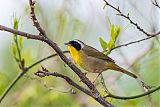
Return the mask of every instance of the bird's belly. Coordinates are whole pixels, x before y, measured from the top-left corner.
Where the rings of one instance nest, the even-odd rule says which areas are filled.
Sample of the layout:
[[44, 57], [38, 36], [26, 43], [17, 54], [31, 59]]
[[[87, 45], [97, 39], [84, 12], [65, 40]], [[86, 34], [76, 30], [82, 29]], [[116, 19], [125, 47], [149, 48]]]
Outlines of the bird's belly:
[[99, 73], [105, 71], [103, 70], [107, 70], [106, 61], [96, 58], [92, 57], [88, 57], [86, 58], [82, 61], [86, 63], [84, 65], [83, 62], [80, 66], [84, 69], [89, 72], [95, 73]]

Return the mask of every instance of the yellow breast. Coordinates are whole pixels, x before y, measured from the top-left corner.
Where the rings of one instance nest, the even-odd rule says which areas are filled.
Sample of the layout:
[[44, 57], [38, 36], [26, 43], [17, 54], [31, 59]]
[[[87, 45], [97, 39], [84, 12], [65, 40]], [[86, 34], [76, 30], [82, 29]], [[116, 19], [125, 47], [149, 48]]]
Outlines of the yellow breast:
[[76, 64], [80, 65], [81, 67], [83, 63], [82, 62], [82, 57], [81, 53], [74, 48], [75, 47], [69, 46], [68, 47], [68, 48], [72, 57]]

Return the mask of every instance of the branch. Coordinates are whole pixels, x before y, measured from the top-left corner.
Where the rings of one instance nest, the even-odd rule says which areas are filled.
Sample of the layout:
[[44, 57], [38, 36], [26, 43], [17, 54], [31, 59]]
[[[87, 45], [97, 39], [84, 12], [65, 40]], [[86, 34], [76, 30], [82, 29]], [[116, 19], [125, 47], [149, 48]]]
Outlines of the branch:
[[[62, 78], [66, 80], [68, 84], [69, 84], [75, 87], [81, 91], [85, 93], [90, 96], [92, 96], [93, 93], [92, 93], [88, 90], [80, 86], [68, 77], [56, 72], [50, 72], [46, 69], [42, 67], [42, 71], [39, 70], [39, 71], [34, 74], [40, 77], [53, 76], [54, 76]], [[155, 92], [160, 89], [160, 86], [157, 87], [149, 91], [142, 94], [137, 95], [133, 96], [126, 97], [118, 96], [111, 94], [107, 89], [105, 85], [106, 90], [105, 90], [107, 94], [104, 98], [111, 97], [116, 99], [120, 99], [125, 100], [134, 99], [138, 98], [143, 97], [152, 93]]]
[[133, 25], [140, 31], [146, 35], [148, 36], [152, 36], [159, 35], [160, 33], [160, 32], [156, 33], [148, 33], [141, 28], [136, 22], [132, 21], [130, 17], [129, 18], [129, 14], [126, 15], [122, 13], [120, 9], [119, 10], [119, 6], [118, 8], [115, 7], [105, 0], [103, 1], [106, 3], [105, 7], [107, 5], [115, 10], [120, 14], [117, 15], [124, 17], [125, 18]]
[[8, 87], [4, 92], [0, 98], [0, 103], [1, 103], [8, 93], [12, 88], [20, 79], [26, 72], [22, 72], [24, 71], [20, 72], [19, 74]]
[[152, 4], [159, 8], [160, 10], [160, 6], [157, 1], [158, 0], [154, 0], [153, 2], [152, 0]]
[[71, 85], [79, 90], [92, 97], [92, 93], [88, 90], [84, 88], [76, 83], [71, 79], [67, 76], [64, 75], [57, 72], [50, 72], [46, 69], [42, 67], [42, 71], [40, 70], [34, 74], [40, 77], [53, 76], [59, 77], [65, 79], [67, 83]]
[[160, 33], [159, 31], [158, 33], [152, 36], [151, 36], [141, 39], [131, 42], [125, 44], [119, 45], [111, 49], [112, 50], [126, 46], [136, 43], [138, 43], [152, 38], [159, 35]]
[[41, 36], [45, 36], [46, 37], [47, 36], [45, 32], [41, 27], [36, 17], [34, 10], [35, 1], [29, 0], [30, 7], [31, 13], [30, 11], [32, 21], [34, 25], [40, 33]]
[[160, 90], [160, 86], [159, 86], [151, 90], [149, 90], [149, 91], [142, 94], [137, 95], [133, 96], [126, 97], [118, 96], [114, 95], [110, 93], [103, 98], [111, 97], [116, 99], [120, 99], [125, 100], [134, 99], [146, 96], [146, 95], [150, 95], [150, 94], [159, 90]]
[[44, 41], [45, 39], [45, 37], [37, 35], [35, 35], [28, 33], [17, 30], [11, 28], [1, 25], [0, 24], [0, 29], [1, 31], [5, 31], [18, 35], [25, 37], [28, 39], [32, 39]]

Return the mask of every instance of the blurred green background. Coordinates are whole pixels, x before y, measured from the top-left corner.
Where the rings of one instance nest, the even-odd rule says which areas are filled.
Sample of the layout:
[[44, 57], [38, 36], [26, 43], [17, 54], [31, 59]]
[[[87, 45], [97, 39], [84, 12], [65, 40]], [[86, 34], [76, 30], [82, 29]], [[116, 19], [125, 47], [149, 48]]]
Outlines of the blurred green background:
[[[36, 0], [36, 14], [42, 26], [46, 31], [48, 36], [60, 46], [62, 50], [68, 50], [64, 44], [66, 42], [73, 39], [79, 39], [101, 51], [103, 51], [99, 42], [99, 37], [102, 37], [107, 43], [110, 39], [110, 24], [120, 25], [121, 31], [117, 41], [116, 45], [122, 44], [137, 40], [147, 36], [140, 32], [124, 18], [117, 16], [115, 11], [108, 7], [103, 10], [104, 4], [103, 0], [47, 0], [48, 1], [40, 0]], [[62, 79], [54, 77], [38, 78], [34, 74], [42, 65], [51, 71], [59, 72], [70, 77], [79, 84], [84, 85], [79, 82], [79, 78], [61, 61], [59, 57], [54, 57], [32, 68], [13, 88], [9, 93], [0, 106], [1, 107], [98, 107], [102, 106], [91, 98], [69, 85]], [[149, 85], [154, 86], [158, 86], [160, 83], [160, 38], [156, 37], [156, 38], [145, 41], [117, 49], [111, 52], [110, 56], [121, 66], [140, 75], [143, 80]], [[130, 13], [130, 17], [142, 27], [145, 31], [153, 33], [159, 31], [160, 21], [159, 23], [160, 12], [157, 8], [153, 6], [150, 0], [144, 0], [138, 1], [134, 0], [124, 1], [120, 1], [116, 0], [111, 2], [115, 7], [119, 6], [120, 8], [125, 14]], [[13, 20], [15, 16], [20, 19], [19, 22], [19, 29], [23, 31], [29, 32], [34, 34], [38, 33], [32, 23], [30, 16], [30, 12], [27, 0], [6, 0], [4, 1], [0, 0], [0, 18], [1, 16], [0, 24], [5, 25], [9, 27], [13, 27]], [[12, 53], [12, 47], [13, 39], [12, 34], [0, 31], [0, 96], [7, 87], [21, 71], [20, 71]], [[117, 72], [109, 71], [103, 73], [106, 85], [112, 94], [123, 96], [130, 96], [144, 93], [137, 81], [125, 75], [122, 75]], [[27, 67], [36, 61], [49, 55], [55, 51], [44, 43], [32, 40], [24, 39], [23, 45], [22, 56], [25, 60]], [[111, 103], [117, 107], [160, 107], [160, 91], [151, 94], [151, 98], [145, 97], [132, 100], [128, 100], [108, 99]], [[102, 94], [104, 94], [102, 86], [97, 80], [97, 87]], [[88, 77], [91, 81], [97, 75], [89, 73]], [[65, 54], [69, 57], [69, 54]], [[73, 93], [74, 90], [76, 94]]]

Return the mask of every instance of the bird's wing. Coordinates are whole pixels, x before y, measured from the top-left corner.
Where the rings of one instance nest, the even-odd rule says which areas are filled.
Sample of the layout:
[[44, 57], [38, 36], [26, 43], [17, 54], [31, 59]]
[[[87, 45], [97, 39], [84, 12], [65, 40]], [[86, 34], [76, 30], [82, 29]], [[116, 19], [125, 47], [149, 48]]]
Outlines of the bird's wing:
[[90, 46], [87, 45], [81, 49], [89, 56], [95, 57], [103, 60], [110, 61], [114, 63], [116, 62], [111, 58], [105, 55], [101, 52]]

